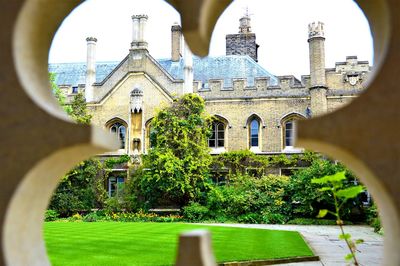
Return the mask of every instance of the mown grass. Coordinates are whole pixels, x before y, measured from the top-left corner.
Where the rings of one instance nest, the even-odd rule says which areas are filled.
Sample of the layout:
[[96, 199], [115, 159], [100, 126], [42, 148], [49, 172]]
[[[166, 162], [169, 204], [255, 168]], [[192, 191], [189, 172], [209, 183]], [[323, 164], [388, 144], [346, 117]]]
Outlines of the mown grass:
[[312, 256], [313, 254], [302, 238], [297, 232], [212, 226], [208, 226], [178, 223], [135, 223], [101, 222], [88, 223], [80, 222], [46, 222], [44, 228], [44, 236], [47, 249], [52, 265], [173, 265], [175, 260], [178, 236], [179, 233], [196, 229], [206, 229], [211, 230], [213, 249], [218, 262], [244, 260], [282, 258], [301, 256]]

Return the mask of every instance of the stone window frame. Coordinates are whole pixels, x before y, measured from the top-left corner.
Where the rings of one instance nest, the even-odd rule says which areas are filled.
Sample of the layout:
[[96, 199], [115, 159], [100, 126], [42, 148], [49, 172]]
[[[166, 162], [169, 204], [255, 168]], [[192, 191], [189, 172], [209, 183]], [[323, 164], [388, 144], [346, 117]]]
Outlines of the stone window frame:
[[[287, 114], [286, 114], [280, 119], [281, 135], [281, 148], [283, 152], [300, 152], [304, 150], [301, 148], [295, 148], [294, 142], [295, 142], [297, 134], [297, 121], [302, 120], [307, 118], [302, 114], [297, 112], [291, 112]], [[292, 122], [292, 128], [293, 126], [292, 133], [292, 144], [294, 145], [287, 145], [286, 142], [286, 132], [287, 128], [286, 124], [289, 122]]]
[[[262, 148], [263, 140], [263, 131], [262, 129], [266, 128], [266, 127], [263, 120], [259, 114], [253, 113], [247, 119], [246, 124], [243, 128], [247, 129], [247, 146], [249, 150], [257, 153], [261, 152]], [[252, 146], [251, 139], [251, 124], [255, 119], [258, 123], [258, 145], [256, 146]]]
[[150, 138], [152, 122], [154, 118], [155, 117], [151, 117], [145, 122], [144, 133], [144, 152], [146, 155], [148, 151], [152, 148]]
[[224, 145], [222, 146], [216, 146], [212, 147], [209, 144], [209, 139], [207, 139], [207, 144], [209, 148], [211, 148], [211, 154], [218, 154], [224, 152], [226, 152], [228, 149], [228, 145], [229, 141], [228, 136], [228, 130], [232, 127], [228, 119], [225, 117], [219, 114], [215, 114], [213, 115], [212, 116], [212, 123], [219, 123], [223, 125], [224, 136], [223, 141], [224, 139]]
[[[105, 128], [112, 134], [116, 134], [119, 145], [118, 151], [127, 151], [128, 149], [128, 142], [129, 144], [128, 137], [128, 125], [126, 121], [121, 118], [118, 117], [114, 117], [106, 122], [105, 124]], [[125, 131], [125, 138], [123, 144], [119, 135], [120, 134], [120, 130], [123, 127]], [[117, 131], [115, 132], [112, 131], [112, 128], [115, 127]]]

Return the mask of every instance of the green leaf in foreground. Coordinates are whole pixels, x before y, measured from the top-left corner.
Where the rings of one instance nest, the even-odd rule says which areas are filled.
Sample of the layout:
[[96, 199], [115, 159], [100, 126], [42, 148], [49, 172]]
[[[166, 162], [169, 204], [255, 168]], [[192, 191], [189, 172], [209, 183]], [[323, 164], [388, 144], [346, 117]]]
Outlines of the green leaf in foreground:
[[319, 178], [315, 178], [311, 180], [311, 183], [320, 184], [337, 183], [342, 181], [346, 179], [345, 172], [346, 171], [340, 171], [342, 172], [338, 172], [333, 175], [330, 175]]
[[357, 197], [360, 193], [364, 191], [364, 190], [363, 186], [357, 185], [359, 186], [355, 186], [344, 189], [339, 190], [336, 192], [336, 196], [340, 198], [347, 199], [349, 199]]
[[339, 235], [339, 239], [343, 240], [347, 240], [351, 238], [351, 235], [347, 233], [343, 234], [341, 234]]
[[346, 260], [352, 260], [354, 256], [353, 254], [347, 254], [345, 257]]
[[328, 210], [326, 209], [323, 209], [319, 210], [319, 212], [317, 216], [317, 218], [322, 218], [326, 216], [328, 212]]

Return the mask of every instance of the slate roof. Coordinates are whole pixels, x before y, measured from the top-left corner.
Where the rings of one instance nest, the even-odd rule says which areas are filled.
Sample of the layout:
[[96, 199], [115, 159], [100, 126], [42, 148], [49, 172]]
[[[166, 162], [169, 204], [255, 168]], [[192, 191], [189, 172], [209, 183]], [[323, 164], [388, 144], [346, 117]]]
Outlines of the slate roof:
[[[229, 56], [209, 57], [202, 58], [193, 57], [194, 80], [200, 80], [204, 83], [206, 88], [208, 87], [208, 80], [213, 79], [224, 79], [224, 87], [232, 87], [232, 78], [247, 78], [247, 86], [253, 86], [255, 77], [266, 77], [270, 78], [270, 85], [278, 85], [278, 79], [263, 68], [248, 56], [242, 56], [233, 55]], [[56, 73], [56, 84], [61, 85], [69, 85], [76, 86], [79, 84], [85, 84], [86, 63], [55, 63], [49, 65], [49, 72]], [[184, 73], [184, 63], [182, 59], [178, 62], [173, 62], [169, 59], [159, 59], [158, 62], [170, 75], [176, 79], [183, 79]], [[98, 62], [96, 65], [96, 82], [101, 82], [120, 62]]]
[[[247, 78], [247, 86], [254, 86], [254, 78], [259, 77], [270, 77], [270, 85], [278, 85], [278, 79], [273, 75], [263, 68], [250, 57], [246, 55], [247, 56], [229, 55], [231, 56], [207, 57], [203, 58], [193, 57], [194, 80], [200, 80], [205, 83], [205, 87], [208, 87], [208, 80], [213, 79], [224, 79], [224, 87], [232, 87], [232, 78]], [[159, 59], [158, 61], [162, 67], [176, 79], [183, 79], [184, 75], [184, 62], [182, 58], [179, 62], [173, 62], [169, 59]]]
[[[86, 63], [54, 63], [49, 65], [49, 72], [56, 73], [55, 81], [57, 85], [67, 85], [76, 86], [79, 84], [85, 84], [86, 67]], [[100, 62], [96, 63], [96, 82], [100, 82], [104, 80], [104, 78], [120, 63], [115, 61], [111, 62]]]

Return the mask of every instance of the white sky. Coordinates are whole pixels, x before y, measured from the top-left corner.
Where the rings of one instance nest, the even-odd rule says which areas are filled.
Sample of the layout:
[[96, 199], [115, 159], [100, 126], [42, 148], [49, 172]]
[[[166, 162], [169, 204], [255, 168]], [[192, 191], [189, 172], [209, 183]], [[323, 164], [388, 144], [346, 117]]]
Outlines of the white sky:
[[[259, 63], [270, 72], [275, 75], [287, 75], [292, 74], [299, 78], [303, 74], [309, 74], [307, 31], [307, 25], [313, 21], [321, 21], [325, 23], [325, 35], [326, 67], [334, 67], [334, 62], [343, 61], [347, 55], [357, 55], [360, 60], [368, 60], [372, 65], [373, 51], [373, 46], [368, 24], [362, 12], [352, 0], [235, 0], [220, 18], [214, 30], [211, 44], [210, 55], [225, 55], [225, 34], [238, 33], [239, 19], [244, 13], [247, 6], [251, 15], [252, 31], [256, 33], [257, 42], [260, 46], [259, 51]], [[179, 14], [168, 4], [161, 0], [87, 0], [73, 11], [65, 20], [56, 34], [50, 51], [49, 58], [49, 63], [72, 62], [84, 62], [86, 58], [86, 37], [91, 36], [98, 38], [96, 61], [118, 61], [123, 59], [128, 53], [132, 36], [132, 28], [131, 15], [136, 14], [145, 14], [149, 16], [147, 27], [147, 36], [150, 52], [154, 58], [170, 58], [170, 28], [173, 23], [180, 21]]]

